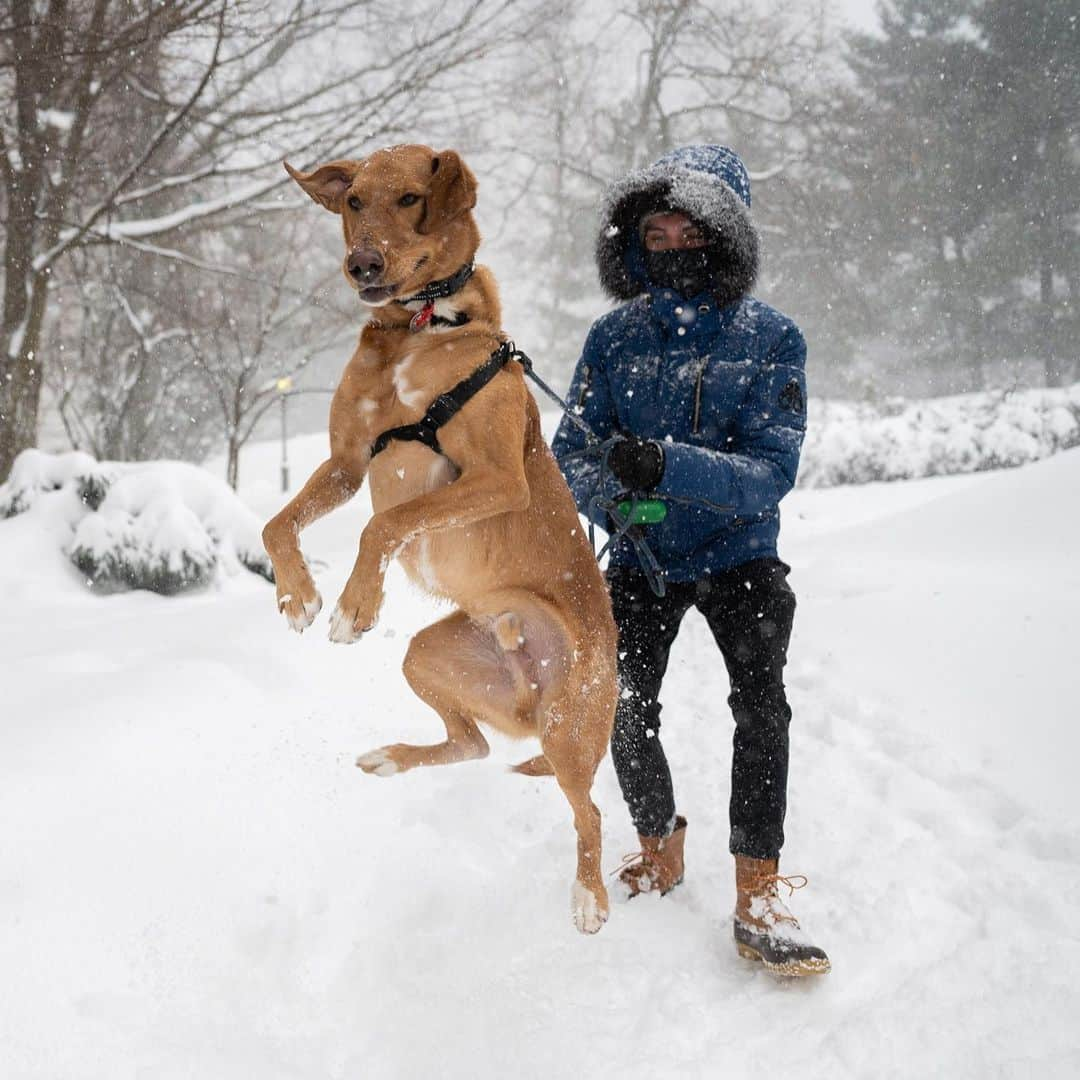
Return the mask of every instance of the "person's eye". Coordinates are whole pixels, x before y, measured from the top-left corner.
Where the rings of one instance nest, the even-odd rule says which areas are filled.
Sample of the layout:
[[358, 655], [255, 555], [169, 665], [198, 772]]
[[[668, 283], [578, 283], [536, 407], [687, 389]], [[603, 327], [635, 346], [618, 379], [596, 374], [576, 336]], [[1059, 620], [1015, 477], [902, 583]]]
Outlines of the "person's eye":
[[399, 198], [399, 205], [403, 207], [408, 207], [414, 205], [420, 200], [420, 196], [412, 193], [408, 193]]
[[349, 196], [347, 203], [350, 208], [354, 210], [360, 210], [362, 207], [362, 202], [357, 196]]

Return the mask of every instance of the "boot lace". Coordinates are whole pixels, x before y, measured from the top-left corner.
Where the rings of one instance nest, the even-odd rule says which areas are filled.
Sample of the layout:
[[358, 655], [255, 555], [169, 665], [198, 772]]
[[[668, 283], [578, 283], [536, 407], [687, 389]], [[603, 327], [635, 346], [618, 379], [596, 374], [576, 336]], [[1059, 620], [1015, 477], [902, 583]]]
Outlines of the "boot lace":
[[808, 885], [808, 879], [805, 875], [797, 874], [788, 876], [777, 874], [772, 874], [760, 879], [761, 886], [776, 891], [776, 884], [782, 884], [789, 888], [789, 898], [798, 889], [802, 889]]
[[[800, 874], [791, 875], [769, 874], [755, 879], [750, 907], [751, 914], [763, 919], [769, 918], [774, 923], [788, 923], [799, 929], [799, 922], [787, 908], [779, 894], [778, 885], [785, 885], [789, 890], [789, 898], [798, 889], [808, 886], [808, 877]], [[759, 915], [753, 911], [755, 899], [763, 904], [765, 911]]]
[[623, 855], [623, 861], [611, 872], [609, 876], [621, 875], [624, 871], [631, 870], [643, 872], [655, 883], [659, 875], [659, 864], [653, 851], [642, 850]]

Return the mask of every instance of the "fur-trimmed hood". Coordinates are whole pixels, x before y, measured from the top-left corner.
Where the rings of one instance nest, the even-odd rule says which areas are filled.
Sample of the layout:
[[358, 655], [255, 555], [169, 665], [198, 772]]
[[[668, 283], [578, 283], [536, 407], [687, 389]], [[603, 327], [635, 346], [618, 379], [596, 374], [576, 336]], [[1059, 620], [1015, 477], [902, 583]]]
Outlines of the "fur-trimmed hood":
[[723, 307], [748, 295], [756, 280], [759, 260], [759, 239], [750, 214], [750, 180], [742, 160], [731, 150], [722, 146], [696, 145], [675, 149], [650, 166], [635, 170], [610, 186], [603, 199], [596, 256], [602, 288], [616, 300], [628, 301], [651, 288], [645, 266], [638, 224], [646, 214], [668, 209], [685, 213], [706, 230], [712, 243], [725, 249], [725, 271], [715, 290]]

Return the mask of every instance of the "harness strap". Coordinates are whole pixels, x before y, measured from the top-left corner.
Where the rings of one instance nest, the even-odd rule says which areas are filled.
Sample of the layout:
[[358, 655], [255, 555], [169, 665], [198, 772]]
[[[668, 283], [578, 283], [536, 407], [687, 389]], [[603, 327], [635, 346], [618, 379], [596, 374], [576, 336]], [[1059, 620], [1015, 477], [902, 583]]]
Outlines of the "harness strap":
[[418, 441], [436, 453], [446, 456], [438, 440], [437, 430], [455, 416], [469, 400], [499, 372], [514, 355], [514, 348], [512, 342], [504, 341], [483, 364], [449, 390], [435, 399], [418, 422], [393, 428], [383, 432], [372, 442], [371, 459], [386, 448], [391, 440], [408, 441]]

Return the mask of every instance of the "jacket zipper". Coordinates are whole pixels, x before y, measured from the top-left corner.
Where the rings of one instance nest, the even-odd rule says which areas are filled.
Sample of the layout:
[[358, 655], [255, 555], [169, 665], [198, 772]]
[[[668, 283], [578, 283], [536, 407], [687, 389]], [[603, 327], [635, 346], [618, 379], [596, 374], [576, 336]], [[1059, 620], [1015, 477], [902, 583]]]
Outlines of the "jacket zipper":
[[704, 371], [708, 361], [707, 355], [700, 364], [695, 387], [694, 408], [692, 420], [692, 434], [698, 434], [700, 430], [700, 410]]

